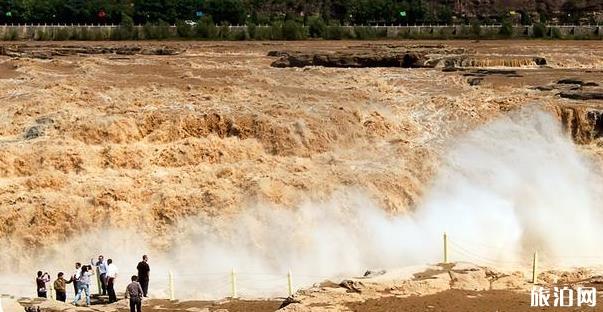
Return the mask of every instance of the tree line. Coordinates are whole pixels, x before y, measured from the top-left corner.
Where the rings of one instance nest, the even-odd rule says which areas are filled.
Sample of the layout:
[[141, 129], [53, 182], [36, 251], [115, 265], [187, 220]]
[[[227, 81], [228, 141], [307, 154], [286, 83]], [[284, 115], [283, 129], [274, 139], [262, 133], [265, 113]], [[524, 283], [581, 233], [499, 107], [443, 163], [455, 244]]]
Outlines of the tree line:
[[328, 25], [423, 24], [433, 24], [470, 23], [477, 20], [483, 23], [494, 23], [512, 20], [516, 23], [529, 24], [537, 22], [544, 23], [553, 19], [561, 23], [578, 23], [591, 18], [595, 24], [603, 9], [603, 0], [502, 0], [494, 1], [495, 5], [480, 5], [479, 1], [459, 0], [0, 0], [0, 24], [32, 23], [63, 24], [174, 24], [185, 21], [198, 21], [202, 18], [210, 17], [213, 22], [219, 25], [268, 25], [290, 21], [306, 25], [310, 24], [314, 18]]

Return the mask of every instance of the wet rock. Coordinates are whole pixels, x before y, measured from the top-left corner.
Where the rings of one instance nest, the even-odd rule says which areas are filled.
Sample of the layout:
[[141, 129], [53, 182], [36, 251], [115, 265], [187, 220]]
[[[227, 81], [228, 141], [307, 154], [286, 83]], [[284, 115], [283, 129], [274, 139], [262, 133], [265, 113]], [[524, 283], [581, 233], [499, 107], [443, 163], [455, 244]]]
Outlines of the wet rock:
[[597, 105], [590, 106], [584, 105], [567, 104], [556, 107], [556, 112], [559, 119], [560, 119], [565, 130], [573, 139], [578, 144], [587, 144], [592, 142], [592, 141], [603, 137], [603, 106]]
[[291, 67], [322, 66], [325, 67], [351, 68], [395, 67], [413, 68], [420, 67], [427, 67], [424, 62], [428, 59], [423, 53], [413, 52], [401, 54], [394, 53], [388, 54], [369, 54], [350, 52], [339, 52], [335, 53], [318, 53], [314, 54], [298, 53], [283, 53], [280, 59], [273, 62], [271, 66], [280, 68]]
[[558, 90], [562, 92], [556, 94], [563, 98], [578, 100], [599, 100], [603, 98], [603, 89], [599, 87], [599, 83], [591, 81], [589, 82], [584, 82], [583, 80], [575, 78], [565, 78], [557, 81], [552, 84], [541, 86], [532, 87], [532, 89], [543, 91], [547, 91]]
[[520, 77], [522, 76], [518, 74], [516, 70], [493, 69], [477, 69], [479, 70], [474, 70], [466, 74], [463, 75], [466, 76], [473, 76], [482, 77], [490, 75], [500, 75], [510, 77]]
[[175, 48], [163, 46], [164, 47], [159, 47], [142, 49], [139, 54], [148, 55], [176, 55], [182, 53], [182, 50], [177, 49]]
[[545, 86], [538, 86], [531, 88], [539, 91], [550, 91], [554, 90], [554, 87], [549, 85]]
[[582, 80], [575, 78], [566, 78], [564, 79], [558, 80], [557, 83], [559, 85], [572, 85], [582, 87], [598, 87], [599, 83], [591, 81], [587, 82], [585, 82]]
[[40, 128], [42, 127], [37, 126], [33, 126], [29, 128], [28, 128], [24, 136], [25, 139], [28, 140], [34, 139], [39, 137], [43, 135], [43, 129]]
[[584, 82], [581, 80], [573, 78], [566, 78], [557, 81], [557, 84], [568, 84], [583, 85]]
[[301, 301], [296, 299], [292, 296], [290, 296], [286, 298], [280, 306], [279, 309], [282, 309], [292, 304], [297, 304], [301, 303]]
[[469, 78], [467, 81], [470, 86], [475, 86], [480, 85], [483, 80], [483, 78], [479, 77], [475, 78]]
[[536, 65], [538, 65], [542, 66], [547, 65], [547, 62], [545, 58], [543, 57], [535, 57], [534, 59], [534, 63], [535, 61]]
[[283, 57], [288, 55], [288, 52], [284, 51], [273, 50], [268, 52], [267, 56], [272, 57]]
[[272, 67], [298, 67], [313, 66], [357, 68], [362, 67], [392, 67], [415, 68], [425, 68], [444, 67], [446, 71], [452, 71], [457, 68], [472, 67], [492, 67], [496, 66], [515, 67], [534, 65], [546, 65], [546, 59], [536, 56], [523, 56], [477, 55], [472, 51], [466, 49], [450, 48], [443, 45], [405, 45], [383, 44], [365, 44], [363, 45], [347, 46], [340, 50], [302, 52], [298, 51], [269, 51], [268, 56], [280, 58], [272, 63]]
[[368, 270], [364, 273], [363, 277], [370, 278], [372, 277], [384, 275], [386, 272], [385, 270], [375, 271]]
[[12, 57], [18, 57], [42, 59], [50, 59], [59, 56], [86, 55], [108, 54], [125, 55], [145, 54], [146, 55], [173, 55], [182, 53], [184, 51], [177, 48], [161, 46], [162, 47], [151, 47], [143, 48], [140, 46], [132, 46], [128, 45], [118, 46], [92, 46], [84, 45], [80, 46], [74, 45], [38, 45], [23, 44], [17, 45], [4, 46], [0, 50], [0, 55]]
[[297, 67], [314, 66], [355, 68], [368, 67], [395, 67], [412, 68], [435, 67], [438, 62], [430, 60], [433, 58], [438, 59], [445, 55], [464, 53], [469, 52], [465, 49], [457, 49], [449, 48], [443, 45], [412, 45], [380, 44], [373, 43], [369, 44], [346, 46], [340, 49], [302, 51], [293, 51], [285, 50], [269, 51], [268, 56], [280, 58], [272, 63], [273, 67]]
[[599, 276], [594, 276], [589, 279], [589, 282], [593, 284], [603, 284], [603, 276], [597, 275]]
[[450, 67], [444, 67], [446, 68], [442, 69], [442, 72], [453, 72], [463, 71], [467, 70], [463, 68], [460, 68], [452, 66]]
[[559, 97], [575, 100], [603, 100], [603, 92], [590, 92], [584, 91], [586, 92], [563, 92], [559, 93]]
[[338, 285], [348, 290], [350, 292], [361, 293], [363, 288], [364, 288], [364, 284], [362, 282], [351, 280], [344, 280]]
[[430, 67], [432, 66], [427, 66], [426, 63], [427, 58], [426, 56], [416, 52], [411, 52], [413, 53], [408, 53], [403, 56], [402, 61], [402, 67], [408, 68], [417, 67]]

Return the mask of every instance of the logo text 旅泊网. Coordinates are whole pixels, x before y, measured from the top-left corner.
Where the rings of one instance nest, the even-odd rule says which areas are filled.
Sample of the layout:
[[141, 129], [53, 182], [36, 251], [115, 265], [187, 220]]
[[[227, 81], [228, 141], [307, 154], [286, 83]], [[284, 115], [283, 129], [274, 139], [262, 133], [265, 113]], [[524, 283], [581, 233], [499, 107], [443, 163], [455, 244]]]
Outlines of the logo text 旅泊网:
[[567, 287], [553, 287], [552, 291], [542, 287], [533, 287], [531, 291], [531, 307], [592, 307], [596, 306], [596, 289], [593, 287], [580, 287], [574, 289]]

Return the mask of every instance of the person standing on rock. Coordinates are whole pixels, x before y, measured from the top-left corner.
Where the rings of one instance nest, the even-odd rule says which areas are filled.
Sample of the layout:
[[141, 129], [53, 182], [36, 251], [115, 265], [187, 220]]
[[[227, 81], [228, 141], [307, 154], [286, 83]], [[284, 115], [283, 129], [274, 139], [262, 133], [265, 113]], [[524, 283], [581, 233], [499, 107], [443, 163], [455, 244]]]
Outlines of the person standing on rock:
[[102, 255], [98, 256], [98, 261], [94, 262], [92, 258], [91, 260], [91, 264], [97, 268], [98, 270], [100, 282], [101, 283], [102, 295], [106, 295], [107, 293], [107, 264]]
[[81, 263], [77, 262], [75, 264], [75, 270], [72, 276], [71, 277], [70, 281], [73, 282], [74, 290], [74, 296], [77, 295], [78, 291], [78, 281], [80, 277], [81, 273]]
[[143, 290], [141, 286], [138, 282], [138, 276], [131, 276], [131, 283], [127, 286], [125, 294], [125, 299], [130, 298], [130, 312], [141, 312], [142, 301], [143, 297]]
[[47, 296], [46, 283], [50, 281], [50, 275], [47, 273], [43, 273], [42, 271], [38, 271], [37, 274], [36, 282], [37, 288], [37, 296], [40, 298], [47, 298]]
[[73, 282], [70, 280], [68, 281], [64, 279], [64, 275], [63, 271], [58, 273], [58, 278], [56, 279], [54, 283], [54, 287], [56, 295], [56, 300], [58, 301], [65, 302], [66, 300], [66, 284]]
[[148, 296], [149, 275], [150, 269], [148, 262], [148, 256], [143, 254], [142, 261], [138, 263], [137, 268], [138, 274], [137, 279], [142, 289], [144, 298]]
[[117, 301], [116, 292], [115, 294], [114, 286], [115, 280], [117, 276], [118, 272], [118, 270], [117, 266], [113, 263], [112, 259], [108, 259], [107, 262], [107, 290], [109, 298], [109, 303], [113, 303]]
[[82, 267], [80, 276], [78, 282], [78, 290], [77, 294], [74, 299], [73, 304], [75, 305], [81, 300], [82, 292], [86, 292], [86, 306], [90, 306], [90, 288], [91, 278], [94, 274], [94, 271], [91, 266], [86, 265]]

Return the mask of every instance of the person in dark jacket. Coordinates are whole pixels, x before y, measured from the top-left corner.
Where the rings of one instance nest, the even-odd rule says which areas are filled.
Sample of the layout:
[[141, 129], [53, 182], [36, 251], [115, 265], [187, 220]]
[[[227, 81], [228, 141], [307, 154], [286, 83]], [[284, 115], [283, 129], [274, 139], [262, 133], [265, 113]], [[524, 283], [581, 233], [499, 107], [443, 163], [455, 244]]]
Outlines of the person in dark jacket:
[[143, 254], [142, 261], [138, 263], [137, 267], [138, 275], [137, 277], [143, 291], [144, 298], [148, 296], [149, 275], [150, 269], [148, 262], [148, 256]]
[[66, 284], [70, 283], [73, 281], [71, 280], [68, 281], [64, 279], [64, 274], [65, 273], [62, 272], [58, 273], [58, 277], [54, 282], [54, 287], [56, 294], [56, 300], [58, 301], [65, 302], [66, 300]]
[[143, 295], [143, 291], [141, 286], [138, 282], [137, 276], [132, 276], [131, 279], [132, 282], [127, 286], [125, 294], [125, 299], [129, 298], [130, 306], [130, 312], [141, 312], [142, 301]]
[[47, 296], [46, 283], [50, 281], [50, 275], [47, 273], [43, 273], [42, 271], [38, 271], [37, 274], [36, 282], [37, 288], [37, 294], [39, 298], [47, 298]]

